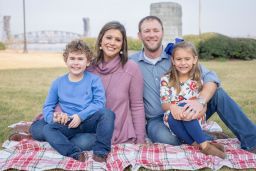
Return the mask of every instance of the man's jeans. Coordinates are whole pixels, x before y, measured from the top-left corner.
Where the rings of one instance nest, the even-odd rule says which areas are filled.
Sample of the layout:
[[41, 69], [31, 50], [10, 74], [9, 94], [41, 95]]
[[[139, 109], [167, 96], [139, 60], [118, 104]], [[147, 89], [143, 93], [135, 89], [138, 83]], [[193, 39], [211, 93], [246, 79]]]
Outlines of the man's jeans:
[[216, 92], [212, 98], [209, 102], [207, 106], [206, 118], [209, 119], [215, 111], [217, 113], [221, 119], [232, 132], [234, 133], [241, 143], [241, 148], [247, 150], [249, 150], [255, 147], [256, 147], [256, 125], [251, 121], [248, 118], [238, 105], [234, 100], [230, 98], [228, 94], [221, 88], [218, 88]]
[[[33, 138], [40, 141], [48, 141], [51, 145], [54, 148], [61, 154], [65, 156], [69, 156], [77, 159], [81, 151], [88, 149], [82, 149], [74, 143], [75, 141], [75, 136], [80, 135], [84, 135], [80, 133], [90, 133], [83, 136], [85, 143], [87, 143], [89, 149], [92, 148], [94, 154], [98, 155], [103, 156], [108, 154], [111, 148], [111, 140], [114, 127], [115, 114], [109, 110], [103, 109], [90, 116], [85, 120], [76, 128], [68, 128], [67, 126], [56, 123], [52, 124], [48, 124], [42, 120], [37, 121], [33, 123], [30, 129]], [[90, 137], [93, 140], [90, 143]], [[96, 136], [93, 135], [95, 132]], [[93, 139], [96, 138], [96, 140]]]
[[[256, 147], [256, 125], [250, 121], [241, 109], [228, 95], [222, 88], [218, 88], [215, 93], [211, 100], [208, 102], [206, 115], [208, 119], [216, 112], [229, 129], [235, 134], [240, 141], [242, 149], [249, 150]], [[164, 125], [162, 117], [158, 117], [156, 118], [152, 118], [147, 121], [147, 133], [149, 138], [154, 142], [176, 145], [180, 145], [180, 142], [176, 136]]]

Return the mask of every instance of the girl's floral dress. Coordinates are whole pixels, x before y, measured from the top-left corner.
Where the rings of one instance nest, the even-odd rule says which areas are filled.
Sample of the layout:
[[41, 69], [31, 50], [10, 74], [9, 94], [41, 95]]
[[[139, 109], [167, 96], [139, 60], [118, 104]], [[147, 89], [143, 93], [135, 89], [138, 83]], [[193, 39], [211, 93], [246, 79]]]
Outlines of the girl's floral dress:
[[[161, 104], [168, 103], [173, 103], [178, 104], [182, 101], [185, 100], [189, 100], [196, 99], [199, 95], [199, 91], [196, 85], [197, 85], [195, 80], [189, 79], [185, 82], [180, 84], [181, 88], [181, 90], [179, 94], [177, 94], [175, 89], [173, 88], [175, 87], [171, 87], [168, 85], [170, 78], [169, 80], [169, 75], [164, 75], [166, 76], [161, 77], [160, 86], [160, 96]], [[169, 128], [168, 119], [169, 113], [170, 115], [170, 110], [169, 110], [164, 113], [164, 115], [163, 120], [166, 126]], [[205, 114], [204, 116], [198, 119], [199, 123], [201, 126], [202, 128], [205, 123], [206, 123], [205, 118]]]

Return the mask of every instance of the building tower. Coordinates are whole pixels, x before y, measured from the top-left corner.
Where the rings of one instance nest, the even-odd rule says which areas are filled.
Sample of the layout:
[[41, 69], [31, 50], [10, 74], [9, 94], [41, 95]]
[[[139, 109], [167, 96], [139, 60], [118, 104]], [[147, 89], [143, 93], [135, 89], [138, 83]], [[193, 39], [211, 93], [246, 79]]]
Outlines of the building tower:
[[161, 2], [159, 3], [152, 3], [150, 6], [150, 15], [153, 15], [158, 17], [162, 20], [163, 24], [164, 30], [163, 44], [165, 45], [171, 41], [172, 41], [177, 37], [181, 37], [182, 35], [182, 9], [180, 4], [172, 2]]
[[7, 42], [8, 44], [11, 40], [11, 35], [10, 26], [10, 22], [11, 16], [3, 16], [3, 41]]
[[84, 30], [84, 34], [83, 35], [84, 37], [88, 37], [89, 35], [90, 27], [89, 22], [89, 18], [83, 18]]

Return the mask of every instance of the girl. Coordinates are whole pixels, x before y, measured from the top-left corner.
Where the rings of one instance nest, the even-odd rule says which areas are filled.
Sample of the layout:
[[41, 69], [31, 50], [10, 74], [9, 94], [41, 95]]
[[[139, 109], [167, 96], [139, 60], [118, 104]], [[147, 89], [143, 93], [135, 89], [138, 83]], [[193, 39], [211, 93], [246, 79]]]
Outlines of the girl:
[[201, 114], [201, 118], [188, 121], [182, 120], [184, 116], [184, 113], [182, 113], [182, 108], [186, 103], [181, 101], [186, 100], [200, 99], [199, 94], [202, 88], [202, 84], [201, 75], [198, 63], [198, 58], [197, 53], [194, 46], [190, 43], [183, 41], [175, 45], [172, 52], [171, 61], [171, 68], [169, 72], [161, 78], [160, 92], [162, 107], [165, 112], [164, 121], [176, 136], [186, 143], [192, 145], [199, 145], [201, 150], [204, 154], [217, 156], [224, 159], [225, 158], [224, 147], [218, 143], [208, 142], [202, 130], [201, 126], [205, 119], [206, 104]]

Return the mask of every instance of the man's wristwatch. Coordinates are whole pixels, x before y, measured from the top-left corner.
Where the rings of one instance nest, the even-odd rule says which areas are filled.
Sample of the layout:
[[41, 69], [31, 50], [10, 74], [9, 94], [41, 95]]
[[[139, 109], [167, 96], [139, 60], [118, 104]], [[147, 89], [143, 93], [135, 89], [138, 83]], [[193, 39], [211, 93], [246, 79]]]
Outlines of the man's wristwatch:
[[199, 96], [197, 99], [198, 103], [202, 104], [203, 108], [206, 106], [206, 100], [202, 97]]

